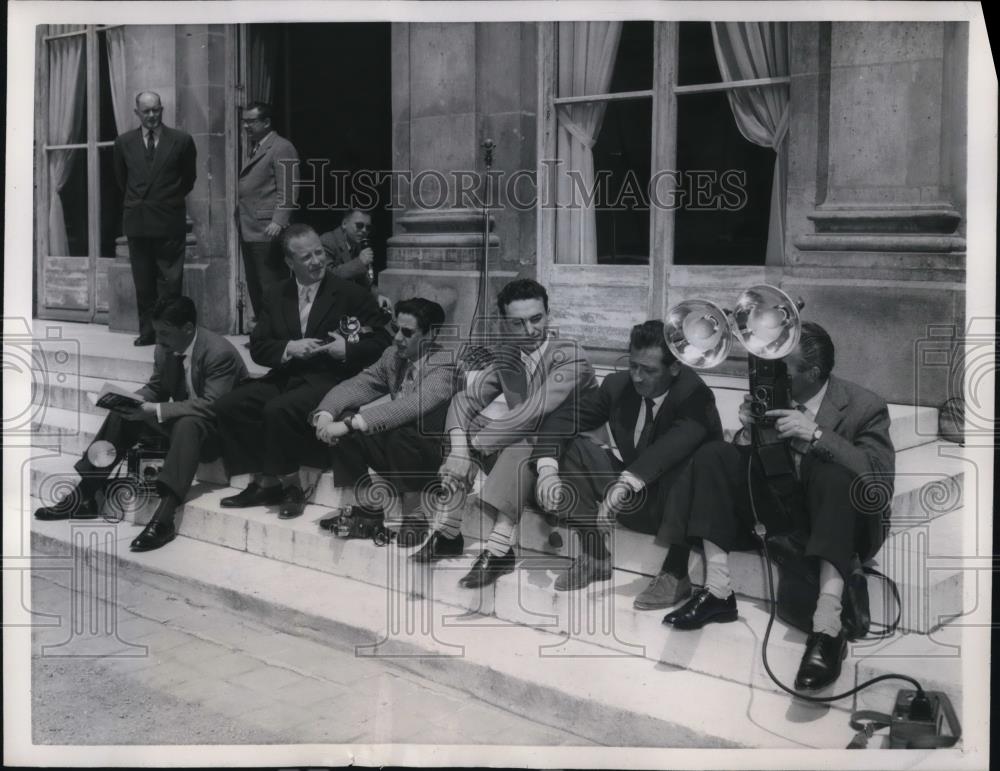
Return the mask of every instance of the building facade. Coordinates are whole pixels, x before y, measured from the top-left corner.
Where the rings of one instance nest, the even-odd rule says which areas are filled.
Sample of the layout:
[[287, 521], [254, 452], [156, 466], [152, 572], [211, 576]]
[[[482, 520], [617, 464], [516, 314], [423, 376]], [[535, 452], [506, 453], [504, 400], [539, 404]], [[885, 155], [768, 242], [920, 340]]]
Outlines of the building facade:
[[[185, 286], [211, 329], [234, 333], [240, 325], [241, 271], [235, 217], [237, 179], [244, 149], [239, 130], [240, 106], [258, 98], [275, 104], [277, 129], [300, 150], [299, 219], [328, 230], [351, 202], [373, 209], [382, 293], [394, 298], [419, 294], [438, 300], [464, 330], [493, 293], [482, 291], [480, 270], [486, 241], [491, 289], [517, 275], [535, 276], [549, 288], [553, 314], [562, 332], [582, 340], [597, 358], [612, 362], [624, 351], [630, 326], [696, 296], [731, 307], [741, 289], [756, 283], [774, 283], [805, 302], [804, 315], [830, 329], [838, 348], [837, 371], [882, 393], [890, 402], [937, 405], [956, 392], [952, 336], [964, 327], [968, 28], [965, 23], [827, 22], [722, 24], [628, 21], [42, 27], [37, 36], [35, 311], [38, 316], [104, 323], [116, 330], [137, 329], [130, 271], [110, 162], [113, 137], [136, 125], [131, 100], [140, 89], [161, 93], [165, 123], [191, 133], [198, 147], [198, 180], [187, 202], [189, 225]], [[483, 142], [495, 143], [489, 167]]]

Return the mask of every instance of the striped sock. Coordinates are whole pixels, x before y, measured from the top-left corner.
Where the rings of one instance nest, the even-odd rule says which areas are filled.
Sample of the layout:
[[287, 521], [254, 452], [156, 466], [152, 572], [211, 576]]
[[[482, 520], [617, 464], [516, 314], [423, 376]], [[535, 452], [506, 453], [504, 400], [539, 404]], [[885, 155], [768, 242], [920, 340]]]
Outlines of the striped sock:
[[439, 513], [438, 519], [434, 528], [447, 538], [454, 538], [458, 536], [461, 531], [462, 521], [462, 510], [459, 506], [453, 508], [449, 508]]
[[494, 556], [503, 556], [511, 549], [515, 525], [514, 521], [507, 517], [499, 515], [491, 533], [485, 545], [485, 550]]

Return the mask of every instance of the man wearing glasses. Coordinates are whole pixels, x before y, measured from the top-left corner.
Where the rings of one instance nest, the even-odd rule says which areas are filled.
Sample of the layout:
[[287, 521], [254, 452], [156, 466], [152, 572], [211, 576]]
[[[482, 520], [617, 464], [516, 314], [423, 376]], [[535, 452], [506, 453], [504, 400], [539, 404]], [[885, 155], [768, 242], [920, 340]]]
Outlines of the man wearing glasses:
[[371, 231], [371, 215], [360, 209], [353, 209], [346, 213], [338, 228], [322, 234], [320, 240], [329, 258], [328, 271], [339, 278], [351, 280], [369, 288], [374, 282], [374, 275], [372, 267], [374, 260], [374, 253], [369, 243]]
[[298, 155], [293, 145], [273, 130], [271, 105], [261, 102], [252, 102], [244, 109], [242, 122], [247, 141], [247, 158], [239, 174], [237, 218], [239, 225], [246, 284], [255, 318], [261, 311], [263, 298], [270, 287], [288, 277], [288, 269], [284, 263], [279, 237], [288, 224], [295, 208], [294, 195]]
[[[455, 385], [454, 357], [435, 342], [446, 314], [437, 302], [417, 297], [396, 302], [393, 343], [374, 364], [330, 390], [310, 418], [319, 440], [333, 446], [333, 480], [338, 487], [354, 487], [360, 513], [380, 520], [391, 512], [398, 522], [400, 512], [411, 516], [418, 505], [404, 500], [416, 496], [435, 481], [442, 454], [444, 420]], [[390, 487], [388, 499], [373, 489], [368, 469], [373, 469]], [[335, 517], [320, 521], [321, 527], [332, 529]]]
[[[452, 499], [436, 501], [434, 532], [412, 559], [419, 562], [431, 562], [463, 554], [464, 542], [461, 529], [465, 495], [481, 464], [488, 473], [478, 496], [486, 519], [495, 523], [470, 571], [458, 584], [471, 589], [492, 584], [515, 568], [513, 541], [522, 511], [533, 501], [536, 478], [531, 460], [537, 443], [556, 442], [559, 438], [541, 434], [545, 417], [560, 408], [573, 412], [580, 397], [596, 387], [595, 375], [582, 348], [576, 342], [550, 334], [548, 296], [544, 287], [532, 279], [517, 279], [506, 285], [497, 296], [501, 337], [492, 365], [452, 400], [445, 423], [451, 450], [438, 472], [446, 486], [457, 493]], [[503, 394], [508, 410], [494, 417], [488, 408]]]

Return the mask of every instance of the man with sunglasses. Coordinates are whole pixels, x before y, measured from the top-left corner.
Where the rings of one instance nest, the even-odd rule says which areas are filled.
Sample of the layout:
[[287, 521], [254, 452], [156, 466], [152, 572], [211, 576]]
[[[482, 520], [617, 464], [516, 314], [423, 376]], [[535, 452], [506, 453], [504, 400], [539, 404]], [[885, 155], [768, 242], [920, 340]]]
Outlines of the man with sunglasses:
[[261, 313], [263, 299], [271, 287], [289, 276], [280, 245], [280, 234], [288, 227], [294, 208], [295, 174], [298, 162], [298, 155], [293, 145], [273, 130], [271, 105], [261, 102], [252, 102], [244, 109], [242, 123], [247, 139], [247, 158], [239, 174], [237, 213], [247, 289], [255, 316]]
[[355, 208], [346, 213], [337, 229], [323, 233], [320, 240], [329, 258], [327, 270], [339, 278], [352, 280], [367, 288], [373, 284], [371, 269], [374, 261], [374, 253], [368, 242], [371, 231], [371, 215], [363, 210]]
[[[435, 342], [446, 313], [439, 304], [424, 298], [416, 297], [396, 302], [393, 345], [385, 350], [379, 360], [352, 378], [339, 384], [329, 391], [310, 418], [319, 440], [333, 446], [334, 483], [339, 487], [349, 486], [354, 488], [361, 513], [381, 520], [388, 509], [398, 515], [401, 501], [434, 482], [441, 460], [445, 417], [455, 382], [454, 357]], [[375, 471], [392, 489], [392, 495], [386, 506], [379, 506], [372, 491], [369, 468]], [[320, 526], [330, 530], [336, 518], [320, 520]], [[407, 504], [401, 508], [411, 514], [416, 506]]]

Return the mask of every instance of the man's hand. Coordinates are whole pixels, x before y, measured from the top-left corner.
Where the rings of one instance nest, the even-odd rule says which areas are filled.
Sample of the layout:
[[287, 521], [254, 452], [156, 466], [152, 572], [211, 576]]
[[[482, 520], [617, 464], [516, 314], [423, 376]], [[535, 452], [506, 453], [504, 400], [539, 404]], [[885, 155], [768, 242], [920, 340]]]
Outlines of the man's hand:
[[781, 439], [799, 440], [807, 444], [811, 442], [813, 435], [818, 425], [804, 413], [794, 409], [777, 409], [766, 412], [766, 416], [776, 418], [775, 426]]
[[366, 434], [369, 433], [370, 428], [366, 421], [361, 413], [356, 413], [352, 419], [351, 423], [355, 431]]
[[366, 247], [359, 252], [358, 257], [365, 266], [370, 266], [374, 262], [375, 256], [373, 251], [370, 247]]
[[277, 223], [271, 222], [266, 227], [264, 232], [268, 239], [273, 239], [277, 237], [281, 234], [283, 228], [279, 225]]
[[305, 338], [298, 340], [292, 340], [287, 344], [286, 351], [289, 357], [295, 359], [301, 359], [308, 358], [316, 354], [323, 345], [322, 340], [315, 338]]
[[472, 466], [471, 459], [466, 456], [452, 452], [447, 457], [438, 472], [442, 481], [448, 488], [467, 487]]
[[157, 422], [156, 403], [144, 402], [140, 406], [133, 408], [125, 409], [117, 412], [126, 420], [133, 421], [143, 421], [155, 424]]
[[538, 470], [538, 477], [536, 483], [535, 496], [538, 503], [546, 512], [556, 513], [560, 508], [560, 504], [564, 494], [563, 483], [556, 468], [551, 466], [540, 466]]
[[346, 355], [346, 341], [343, 336], [336, 332], [327, 332], [330, 339], [327, 343], [322, 346], [322, 351], [326, 353], [336, 360], [341, 361], [345, 359]]
[[318, 440], [332, 446], [337, 444], [340, 438], [348, 434], [350, 430], [344, 421], [332, 421], [331, 422], [321, 423], [316, 426], [316, 436]]
[[633, 494], [631, 488], [626, 484], [620, 480], [611, 484], [607, 490], [604, 498], [598, 509], [598, 521], [614, 522], [617, 518], [619, 512], [624, 508], [629, 497]]
[[748, 394], [744, 394], [743, 401], [739, 408], [739, 419], [743, 427], [748, 430], [754, 425], [754, 419], [751, 412], [750, 406], [752, 402], [752, 397]]

